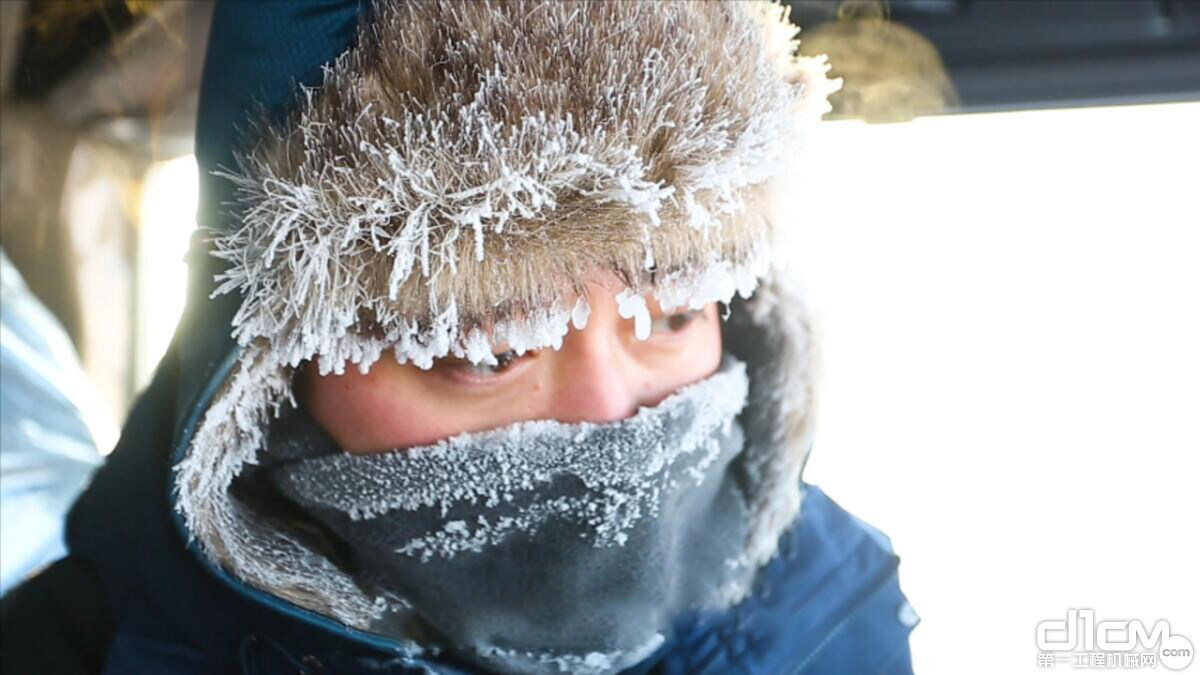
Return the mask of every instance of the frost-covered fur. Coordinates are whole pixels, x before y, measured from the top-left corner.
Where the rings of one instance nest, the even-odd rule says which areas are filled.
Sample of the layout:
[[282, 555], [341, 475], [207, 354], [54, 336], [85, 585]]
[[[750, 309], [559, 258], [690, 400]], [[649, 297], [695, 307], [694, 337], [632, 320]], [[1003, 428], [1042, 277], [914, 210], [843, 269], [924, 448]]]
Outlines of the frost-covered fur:
[[287, 529], [230, 496], [230, 483], [262, 448], [267, 420], [291, 400], [291, 372], [305, 360], [319, 359], [323, 371], [340, 371], [348, 361], [365, 370], [387, 350], [424, 368], [448, 353], [490, 363], [493, 345], [504, 341], [517, 351], [559, 345], [569, 326], [583, 327], [588, 311], [583, 280], [596, 270], [612, 272], [631, 287], [618, 297], [621, 314], [648, 328], [643, 292], [653, 293], [664, 308], [731, 302], [725, 346], [748, 364], [751, 381], [744, 426], [753, 523], [745, 554], [756, 565], [773, 557], [778, 536], [800, 510], [800, 470], [808, 453], [811, 418], [809, 336], [802, 308], [771, 257], [776, 228], [796, 225], [777, 210], [779, 193], [793, 190], [790, 168], [807, 127], [827, 110], [826, 98], [839, 84], [826, 78], [824, 60], [795, 56], [795, 32], [782, 7], [766, 2], [474, 2], [379, 2], [354, 47], [327, 69], [323, 86], [306, 93], [287, 122], [265, 126], [229, 177], [238, 184], [238, 227], [215, 239], [215, 254], [229, 263], [217, 293], [239, 292], [244, 299], [232, 326], [243, 353], [204, 417], [177, 472], [178, 507], [207, 555], [242, 581], [361, 629], [385, 607]]
[[[760, 207], [793, 160], [808, 121], [827, 111], [826, 94], [833, 89], [823, 59], [794, 56], [794, 31], [778, 5], [755, 2], [469, 2], [380, 2], [354, 48], [328, 68], [322, 88], [310, 91], [284, 126], [266, 126], [232, 178], [239, 189], [241, 227], [216, 239], [217, 255], [231, 263], [218, 292], [239, 291], [246, 299], [236, 319], [236, 334], [243, 345], [263, 336], [291, 366], [318, 353], [325, 370], [373, 362], [385, 347], [423, 367], [450, 352], [477, 362], [490, 359], [489, 326], [519, 351], [557, 344], [589, 271], [610, 270], [640, 292], [670, 278], [670, 298], [701, 303], [729, 299], [735, 289], [752, 290], [771, 232]], [[719, 267], [725, 278], [698, 285], [693, 276]]]

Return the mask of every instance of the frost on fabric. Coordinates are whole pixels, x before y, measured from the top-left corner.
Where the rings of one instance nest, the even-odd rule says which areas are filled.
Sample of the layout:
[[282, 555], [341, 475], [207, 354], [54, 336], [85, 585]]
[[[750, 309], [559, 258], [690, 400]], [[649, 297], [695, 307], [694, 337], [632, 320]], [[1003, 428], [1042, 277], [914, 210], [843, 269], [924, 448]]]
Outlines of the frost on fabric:
[[[657, 514], [660, 493], [686, 480], [700, 483], [721, 449], [715, 430], [728, 435], [733, 418], [744, 408], [748, 387], [745, 364], [729, 358], [720, 371], [619, 422], [600, 425], [589, 423], [567, 424], [551, 420], [516, 423], [496, 430], [456, 435], [435, 444], [368, 456], [341, 454], [305, 460], [302, 465], [282, 469], [287, 493], [304, 504], [337, 510], [359, 521], [399, 510], [438, 509], [444, 518], [459, 503], [482, 504], [489, 507], [512, 503], [516, 512], [490, 519], [481, 515], [475, 521], [451, 520], [436, 531], [409, 540], [397, 552], [427, 560], [490, 547], [515, 532], [532, 533], [550, 519], [564, 519], [586, 526], [595, 546], [623, 546], [629, 529], [643, 518]], [[587, 489], [586, 493], [527, 502], [518, 497], [563, 475], [577, 478]], [[668, 485], [662, 484], [662, 476], [681, 456], [698, 455], [679, 476], [667, 475]]]
[[551, 666], [557, 668], [558, 672], [582, 675], [598, 675], [615, 672], [621, 669], [637, 663], [649, 656], [665, 642], [665, 636], [660, 633], [655, 633], [642, 645], [637, 648], [625, 651], [595, 652], [584, 654], [521, 651], [491, 646], [477, 649], [478, 655], [489, 661], [498, 661], [504, 664]]

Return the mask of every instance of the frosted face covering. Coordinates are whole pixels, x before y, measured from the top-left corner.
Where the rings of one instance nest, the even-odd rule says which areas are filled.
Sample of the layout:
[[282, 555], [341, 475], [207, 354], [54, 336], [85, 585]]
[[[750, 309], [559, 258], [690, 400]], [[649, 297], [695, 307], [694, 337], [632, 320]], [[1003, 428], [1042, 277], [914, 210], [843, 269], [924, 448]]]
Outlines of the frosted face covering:
[[288, 499], [318, 520], [347, 545], [350, 571], [368, 594], [398, 599], [395, 610], [371, 628], [393, 635], [416, 623], [453, 651], [487, 667], [505, 672], [610, 672], [632, 665], [652, 653], [678, 615], [692, 608], [727, 607], [742, 596], [754, 572], [739, 561], [747, 536], [747, 507], [735, 476], [744, 438], [735, 418], [745, 405], [748, 383], [744, 364], [726, 354], [718, 372], [623, 421], [601, 424], [540, 421], [518, 423], [487, 432], [462, 434], [434, 444], [375, 455], [350, 455], [328, 444], [294, 443], [274, 431], [262, 474]]

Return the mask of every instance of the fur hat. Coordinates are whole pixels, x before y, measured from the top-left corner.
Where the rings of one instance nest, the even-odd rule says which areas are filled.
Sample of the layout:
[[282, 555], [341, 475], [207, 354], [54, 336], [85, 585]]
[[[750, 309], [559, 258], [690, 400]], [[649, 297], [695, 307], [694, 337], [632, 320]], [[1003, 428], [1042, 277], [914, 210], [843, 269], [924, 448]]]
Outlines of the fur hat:
[[365, 626], [382, 608], [330, 562], [229, 493], [244, 464], [256, 462], [270, 417], [291, 402], [291, 369], [316, 358], [326, 373], [356, 362], [364, 371], [387, 350], [422, 367], [447, 354], [490, 363], [494, 344], [504, 341], [517, 351], [560, 345], [569, 325], [587, 322], [586, 277], [595, 270], [613, 272], [629, 286], [618, 298], [621, 314], [648, 328], [644, 294], [652, 293], [664, 308], [734, 302], [725, 342], [750, 366], [751, 392], [745, 414], [748, 495], [753, 521], [745, 555], [760, 565], [774, 554], [779, 536], [800, 510], [800, 472], [808, 452], [811, 410], [808, 331], [802, 307], [771, 258], [775, 237], [797, 217], [780, 209], [806, 129], [828, 110], [827, 96], [841, 84], [827, 78], [824, 57], [800, 57], [787, 8], [773, 3], [616, 0], [569, 2], [409, 0], [376, 3], [353, 48], [327, 67], [321, 86], [306, 90], [288, 119], [260, 124], [236, 169], [224, 174], [237, 184], [236, 227], [217, 237], [215, 255], [227, 262], [217, 293], [238, 293], [242, 301], [232, 325], [241, 349], [238, 363], [217, 390], [177, 469], [177, 507], [211, 561], [247, 583], [353, 626]]
[[641, 295], [652, 289], [665, 308], [730, 300], [736, 289], [748, 296], [766, 269], [772, 231], [772, 203], [809, 122], [828, 111], [826, 96], [835, 88], [822, 58], [798, 57], [786, 8], [766, 2], [605, 2], [385, 2], [360, 32], [359, 46], [337, 60], [284, 124], [263, 126], [236, 174], [242, 227], [217, 240], [219, 256], [230, 263], [219, 292], [239, 291], [246, 299], [234, 322], [242, 345], [263, 337], [290, 366], [319, 354], [323, 371], [339, 370], [347, 360], [368, 366], [389, 346], [399, 359], [425, 367], [448, 352], [475, 362], [492, 360], [492, 343], [506, 340], [516, 351], [558, 345], [571, 318], [585, 315], [584, 280], [596, 268], [613, 272], [630, 286], [624, 314], [646, 316]]

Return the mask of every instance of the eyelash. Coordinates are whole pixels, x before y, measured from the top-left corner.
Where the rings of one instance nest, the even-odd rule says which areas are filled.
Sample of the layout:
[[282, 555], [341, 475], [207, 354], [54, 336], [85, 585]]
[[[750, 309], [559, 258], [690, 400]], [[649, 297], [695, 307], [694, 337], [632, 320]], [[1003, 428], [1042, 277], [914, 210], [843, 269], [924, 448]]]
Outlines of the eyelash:
[[477, 379], [484, 379], [501, 373], [515, 362], [526, 356], [530, 356], [535, 352], [527, 352], [523, 355], [519, 355], [511, 349], [494, 355], [498, 365], [493, 366], [483, 363], [473, 364], [464, 360], [457, 360], [447, 363], [448, 367]]
[[[514, 363], [521, 359], [534, 355], [536, 350], [520, 355], [511, 349], [494, 355], [498, 365], [492, 366], [484, 363], [474, 364], [464, 361], [451, 364], [451, 366], [471, 376], [481, 379], [497, 375], [505, 371]], [[671, 333], [680, 333], [688, 329], [696, 319], [703, 317], [703, 310], [691, 310], [655, 318], [651, 325], [652, 334], [664, 332], [657, 329], [662, 328]]]
[[673, 333], [678, 333], [683, 331], [690, 327], [696, 319], [703, 317], [703, 310], [689, 310], [691, 311], [681, 312], [663, 316], [653, 320], [651, 326], [652, 333], [665, 322], [667, 330]]

